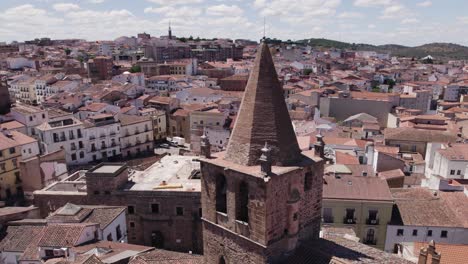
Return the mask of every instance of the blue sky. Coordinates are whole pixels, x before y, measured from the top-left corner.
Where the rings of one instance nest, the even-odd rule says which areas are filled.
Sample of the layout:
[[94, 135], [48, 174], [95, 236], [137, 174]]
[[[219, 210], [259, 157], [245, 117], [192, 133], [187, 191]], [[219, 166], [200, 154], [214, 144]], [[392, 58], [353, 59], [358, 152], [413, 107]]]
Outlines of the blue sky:
[[124, 35], [131, 36], [143, 31], [158, 36], [167, 32], [167, 24], [171, 21], [174, 35], [181, 36], [219, 37], [261, 39], [263, 32], [263, 17], [267, 20], [266, 32], [269, 37], [294, 40], [312, 37], [317, 38], [321, 37], [357, 43], [385, 44], [393, 43], [413, 46], [431, 42], [450, 42], [468, 45], [468, 1], [455, 0], [274, 0], [86, 0], [0, 0], [0, 41], [24, 40], [47, 36], [54, 38], [84, 38], [90, 40], [110, 40]]

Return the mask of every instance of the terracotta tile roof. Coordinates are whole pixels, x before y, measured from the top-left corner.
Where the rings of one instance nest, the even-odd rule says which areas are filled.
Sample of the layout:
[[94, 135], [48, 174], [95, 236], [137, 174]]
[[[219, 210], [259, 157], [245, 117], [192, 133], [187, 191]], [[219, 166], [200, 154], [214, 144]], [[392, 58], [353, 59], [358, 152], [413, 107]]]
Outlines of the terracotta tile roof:
[[[435, 246], [436, 252], [441, 254], [440, 264], [466, 264], [468, 259], [468, 245], [446, 244], [436, 243]], [[413, 242], [413, 256], [419, 256], [421, 247], [427, 247], [429, 243], [423, 242]]]
[[395, 155], [399, 153], [399, 147], [388, 146], [380, 145], [376, 145], [375, 148], [376, 151], [379, 152], [391, 154], [395, 154]]
[[355, 156], [350, 155], [350, 154], [338, 151], [336, 151], [335, 154], [336, 163], [339, 164], [356, 164], [354, 165], [360, 164], [360, 163], [357, 157]]
[[12, 130], [4, 133], [0, 132], [0, 150], [6, 149], [31, 143], [36, 142], [37, 142], [37, 140], [22, 133], [14, 130]]
[[17, 121], [10, 121], [8, 122], [7, 122], [0, 124], [0, 130], [2, 130], [4, 128], [8, 130], [12, 130], [22, 128], [26, 127], [25, 126], [25, 125]]
[[[468, 211], [467, 207], [468, 203], [468, 198], [462, 193], [447, 193], [435, 191], [420, 187], [421, 188], [396, 189], [392, 189], [392, 194], [395, 200], [403, 225], [426, 226], [453, 227], [461, 227], [468, 226], [465, 219], [468, 215]], [[462, 209], [453, 210], [457, 205], [462, 206]]]
[[323, 199], [342, 199], [367, 200], [392, 201], [392, 196], [386, 181], [377, 177], [371, 177], [341, 176], [339, 177], [328, 176], [324, 177], [323, 194]]
[[399, 257], [397, 255], [388, 253], [383, 251], [346, 238], [340, 233], [324, 232], [324, 238], [319, 239], [302, 243], [283, 263], [302, 264], [324, 264], [335, 263], [358, 264], [380, 264], [384, 263], [401, 264], [412, 264], [414, 263]]
[[[101, 229], [103, 229], [106, 227], [121, 214], [125, 211], [126, 207], [108, 206], [76, 205], [71, 204], [67, 203], [64, 207], [60, 208], [48, 217], [47, 218], [48, 223], [94, 223], [99, 224]], [[70, 209], [71, 207], [76, 209]]]
[[41, 238], [38, 243], [38, 246], [43, 247], [71, 247], [75, 246], [83, 231], [87, 225], [73, 224], [74, 225], [62, 224], [52, 224], [54, 225], [49, 225], [45, 227], [43, 236]]
[[103, 250], [107, 252], [101, 253], [98, 257], [105, 263], [127, 263], [126, 259], [127, 260], [132, 257], [142, 253], [147, 252], [154, 249], [153, 247], [149, 247], [140, 245], [129, 244], [102, 240], [84, 244], [76, 247], [73, 247], [73, 251], [79, 254], [89, 254], [89, 252], [93, 252], [96, 250]]
[[86, 106], [81, 107], [77, 110], [81, 111], [84, 111], [97, 112], [108, 106], [108, 104], [104, 103], [92, 103]]
[[401, 128], [386, 128], [384, 131], [384, 136], [385, 140], [413, 141], [420, 142], [456, 142], [456, 136], [450, 133], [446, 132], [431, 130], [427, 130], [411, 128], [405, 128], [399, 127]]
[[393, 170], [383, 171], [378, 173], [378, 176], [383, 178], [386, 179], [391, 179], [396, 178], [405, 177], [405, 175], [401, 169], [395, 169]]
[[449, 160], [455, 161], [459, 161], [468, 160], [468, 145], [464, 144], [454, 144], [450, 147], [445, 148], [447, 149], [441, 149], [437, 150], [442, 156]]
[[88, 255], [88, 254], [84, 255], [78, 255], [73, 259], [57, 258], [53, 258], [48, 260], [43, 264], [104, 264], [104, 262], [100, 260], [100, 258], [93, 254]]
[[122, 126], [125, 126], [133, 124], [151, 121], [151, 118], [147, 116], [142, 116], [130, 115], [122, 114], [118, 117]]
[[149, 101], [151, 103], [164, 104], [168, 104], [172, 101], [176, 99], [170, 97], [154, 96], [156, 97], [152, 97]]
[[34, 240], [42, 235], [42, 231], [44, 228], [44, 226], [9, 226], [6, 230], [2, 239], [0, 243], [0, 251], [19, 252], [24, 252], [27, 248]]
[[141, 254], [137, 256], [130, 260], [129, 264], [200, 264], [204, 263], [203, 256], [185, 253], [182, 253], [164, 250], [156, 249], [149, 252]]

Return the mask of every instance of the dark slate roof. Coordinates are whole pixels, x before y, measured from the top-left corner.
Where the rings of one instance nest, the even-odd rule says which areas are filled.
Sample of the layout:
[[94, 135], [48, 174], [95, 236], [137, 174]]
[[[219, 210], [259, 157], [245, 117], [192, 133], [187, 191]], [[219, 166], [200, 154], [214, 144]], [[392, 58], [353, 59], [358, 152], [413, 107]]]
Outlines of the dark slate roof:
[[254, 64], [245, 91], [233, 131], [227, 149], [225, 159], [232, 162], [242, 165], [249, 166], [257, 165], [261, 152], [262, 147], [267, 143], [272, 149], [272, 153], [273, 165], [289, 165], [300, 159], [300, 150], [289, 115], [285, 101], [283, 91], [276, 72], [271, 54], [267, 44], [263, 43], [259, 47]]

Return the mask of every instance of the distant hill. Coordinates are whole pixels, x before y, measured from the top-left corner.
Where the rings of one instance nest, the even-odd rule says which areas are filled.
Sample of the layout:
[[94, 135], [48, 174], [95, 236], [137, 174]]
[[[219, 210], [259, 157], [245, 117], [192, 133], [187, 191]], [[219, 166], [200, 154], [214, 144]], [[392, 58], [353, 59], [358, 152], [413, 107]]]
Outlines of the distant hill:
[[403, 57], [410, 57], [421, 58], [430, 55], [437, 60], [447, 60], [451, 59], [468, 60], [468, 47], [456, 44], [448, 43], [432, 43], [414, 47], [410, 47], [406, 46], [393, 44], [381, 45], [359, 44], [343, 42], [332, 40], [311, 38], [313, 39], [307, 39], [296, 41], [299, 43], [309, 45], [316, 47], [331, 48], [355, 50], [364, 50], [381, 52], [386, 53], [390, 53], [394, 56]]

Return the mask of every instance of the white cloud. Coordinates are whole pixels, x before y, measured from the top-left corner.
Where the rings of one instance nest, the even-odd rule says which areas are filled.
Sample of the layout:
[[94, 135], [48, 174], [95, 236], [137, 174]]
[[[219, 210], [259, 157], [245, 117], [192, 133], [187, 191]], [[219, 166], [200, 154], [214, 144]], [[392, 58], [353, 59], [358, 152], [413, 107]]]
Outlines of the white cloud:
[[392, 4], [394, 2], [391, 0], [355, 0], [354, 3], [355, 6], [366, 7], [380, 6], [384, 6]]
[[341, 4], [341, 0], [307, 0], [309, 1], [301, 0], [273, 0], [267, 4], [262, 0], [254, 2], [254, 6], [257, 6], [260, 10], [260, 16], [280, 16], [283, 21], [289, 21], [293, 22], [310, 20], [318, 16], [322, 17], [335, 15], [337, 7]]
[[413, 24], [421, 22], [418, 19], [414, 18], [406, 18], [402, 20], [401, 23], [402, 24]]
[[241, 16], [243, 13], [245, 11], [236, 5], [234, 5], [228, 6], [230, 5], [220, 4], [222, 5], [211, 6], [206, 9], [206, 13], [209, 15], [220, 16]]
[[427, 7], [432, 6], [432, 1], [425, 1], [417, 3], [417, 5], [423, 7]]
[[185, 6], [179, 7], [168, 6], [164, 6], [164, 7], [155, 8], [151, 7], [145, 8], [144, 11], [146, 13], [153, 13], [160, 14], [166, 17], [192, 17], [200, 15], [202, 12], [202, 10], [198, 8], [194, 8]]
[[460, 23], [464, 24], [468, 24], [468, 16], [463, 16], [465, 17], [457, 17], [457, 21]]
[[73, 10], [78, 10], [81, 8], [78, 5], [70, 3], [58, 3], [53, 5], [53, 9], [59, 12], [65, 12]]
[[367, 27], [370, 29], [375, 29], [376, 27], [376, 25], [374, 24], [369, 24]]
[[204, 2], [204, 0], [146, 0], [149, 2], [165, 6], [170, 5], [181, 5], [198, 4]]
[[394, 4], [389, 6], [388, 6], [382, 11], [382, 15], [381, 18], [384, 19], [390, 19], [397, 18], [406, 17], [410, 16], [410, 12], [404, 5], [398, 4]]
[[356, 12], [343, 12], [337, 15], [339, 16], [336, 17], [341, 18], [347, 19], [350, 18], [362, 18], [363, 16], [363, 14]]
[[106, 1], [107, 0], [88, 0], [89, 3], [98, 4], [100, 4]]

